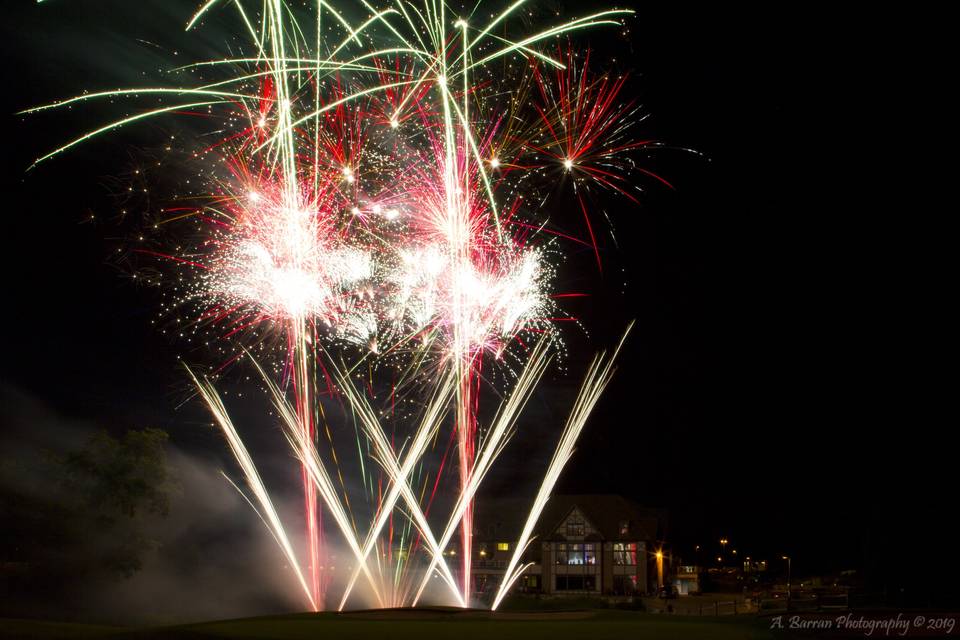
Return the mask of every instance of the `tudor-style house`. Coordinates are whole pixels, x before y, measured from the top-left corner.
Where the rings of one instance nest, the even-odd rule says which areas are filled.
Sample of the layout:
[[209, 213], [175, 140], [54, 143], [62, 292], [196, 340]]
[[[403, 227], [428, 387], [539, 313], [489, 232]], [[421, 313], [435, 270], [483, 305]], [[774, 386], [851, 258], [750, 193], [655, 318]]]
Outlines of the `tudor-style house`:
[[[631, 595], [655, 592], [666, 578], [665, 558], [661, 554], [663, 514], [643, 508], [618, 495], [589, 494], [585, 495], [556, 495], [551, 498], [538, 523], [533, 541], [524, 556], [524, 562], [533, 562], [514, 588], [527, 592], [557, 595]], [[475, 522], [473, 570], [475, 578], [475, 591], [479, 594], [489, 593], [499, 584], [512, 554], [521, 522], [516, 520], [526, 514], [511, 504], [495, 504], [479, 510]]]

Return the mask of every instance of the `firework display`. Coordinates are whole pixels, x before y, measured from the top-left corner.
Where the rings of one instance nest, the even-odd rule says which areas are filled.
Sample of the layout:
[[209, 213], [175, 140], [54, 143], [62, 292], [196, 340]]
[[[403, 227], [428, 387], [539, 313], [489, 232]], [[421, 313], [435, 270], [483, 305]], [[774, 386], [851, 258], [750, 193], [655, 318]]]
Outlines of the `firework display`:
[[[360, 575], [379, 607], [416, 605], [432, 577], [438, 577], [455, 605], [476, 603], [471, 574], [474, 499], [484, 478], [514, 433], [515, 424], [561, 343], [557, 322], [571, 319], [560, 306], [555, 266], [571, 243], [592, 252], [603, 269], [590, 202], [590, 189], [607, 190], [635, 201], [642, 178], [662, 179], [640, 166], [639, 154], [656, 143], [633, 137], [637, 108], [619, 97], [625, 78], [593, 71], [589, 54], [571, 44], [580, 29], [619, 28], [633, 11], [613, 8], [531, 29], [526, 0], [472, 4], [460, 13], [443, 0], [338, 3], [324, 1], [207, 0], [186, 23], [187, 35], [218, 19], [241, 25], [245, 47], [226, 58], [193, 62], [171, 70], [172, 85], [95, 92], [27, 110], [35, 112], [122, 98], [133, 110], [125, 117], [96, 128], [36, 160], [40, 163], [100, 135], [156, 117], [199, 116], [211, 131], [183, 150], [199, 174], [156, 221], [177, 241], [142, 252], [177, 284], [163, 313], [181, 313], [192, 335], [202, 335], [224, 354], [206, 376], [189, 373], [243, 472], [245, 496], [279, 545], [311, 608], [346, 607]], [[217, 373], [244, 360], [258, 372], [299, 466], [303, 487], [306, 560], [302, 564], [252, 459], [216, 389]], [[588, 417], [613, 373], [614, 355], [591, 364], [492, 607], [496, 608], [523, 570], [522, 552]], [[333, 440], [346, 425], [329, 424], [323, 407], [332, 402], [355, 417], [363, 486], [376, 506], [368, 527], [358, 527]], [[332, 565], [324, 542], [326, 516], [352, 555], [342, 591], [331, 601]], [[455, 502], [437, 536], [428, 517], [440, 486]], [[577, 234], [555, 223], [551, 197], [575, 203]], [[385, 428], [376, 390], [389, 387], [392, 433]], [[481, 398], [492, 385], [500, 401], [492, 418], [481, 410]], [[459, 534], [459, 556], [444, 553]]]

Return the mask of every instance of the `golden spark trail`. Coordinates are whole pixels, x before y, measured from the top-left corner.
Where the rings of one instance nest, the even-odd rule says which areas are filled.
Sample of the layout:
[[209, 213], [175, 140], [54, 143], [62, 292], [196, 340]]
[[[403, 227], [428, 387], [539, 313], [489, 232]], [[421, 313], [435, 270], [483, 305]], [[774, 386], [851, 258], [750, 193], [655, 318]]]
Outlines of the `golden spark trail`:
[[[542, 339], [533, 350], [514, 387], [501, 404], [490, 431], [481, 445], [479, 457], [458, 497], [457, 502], [439, 542], [440, 549], [446, 548], [460, 523], [485, 475], [512, 435], [511, 431], [518, 417], [543, 374], [551, 358], [548, 354], [546, 341]], [[435, 557], [422, 578], [421, 583], [412, 605], [416, 606], [438, 562]]]
[[224, 434], [234, 456], [241, 468], [249, 488], [260, 505], [261, 517], [280, 546], [303, 589], [312, 608], [316, 609], [317, 605], [313, 598], [313, 593], [303, 576], [299, 563], [267, 491], [249, 453], [238, 434], [220, 398], [212, 384], [205, 379], [202, 383], [188, 367], [188, 373]]
[[[338, 606], [342, 610], [362, 572], [380, 606], [418, 603], [429, 580], [440, 575], [460, 607], [471, 605], [474, 498], [550, 363], [564, 316], [552, 287], [560, 237], [581, 242], [551, 221], [551, 178], [568, 174], [600, 264], [600, 254], [583, 197], [589, 180], [605, 186], [625, 184], [635, 163], [622, 154], [645, 145], [624, 140], [618, 115], [631, 113], [611, 103], [623, 82], [572, 83], [575, 53], [557, 57], [538, 49], [586, 28], [621, 25], [632, 9], [611, 9], [531, 29], [525, 0], [498, 3], [491, 11], [479, 0], [455, 16], [445, 0], [302, 0], [197, 0], [184, 28], [191, 33], [229, 12], [228, 52], [159, 70], [173, 85], [99, 90], [21, 111], [48, 114], [121, 99], [140, 110], [89, 131], [38, 158], [30, 168], [108, 132], [177, 112], [211, 124], [187, 146], [164, 145], [190, 177], [178, 185], [177, 206], [163, 211], [163, 232], [184, 234], [162, 252], [142, 250], [182, 269], [163, 307], [166, 315], [189, 304], [199, 312], [185, 323], [229, 365], [247, 355], [261, 375], [299, 468], [303, 490], [306, 563], [300, 565], [261, 478], [211, 381], [189, 374], [243, 472], [250, 495], [242, 493], [280, 546], [314, 610], [323, 609], [333, 568], [324, 547], [324, 517], [342, 533], [356, 563]], [[492, 608], [524, 571], [519, 559], [594, 406], [609, 381], [620, 346], [609, 359], [600, 354], [589, 367]], [[364, 489], [375, 514], [361, 537], [330, 429], [324, 420], [340, 493], [318, 449], [317, 435], [327, 396], [342, 399], [352, 418]], [[440, 483], [456, 497], [439, 539], [426, 520]], [[434, 478], [426, 457], [449, 418], [449, 446]], [[560, 103], [577, 105], [572, 115], [554, 108], [548, 75], [570, 69], [558, 82]], [[507, 386], [512, 381], [489, 422], [480, 396]], [[457, 533], [461, 539], [459, 576], [442, 553]], [[585, 132], [575, 153], [565, 149], [572, 123]], [[389, 382], [390, 411], [371, 400]], [[394, 562], [394, 516], [402, 514], [398, 553]], [[364, 362], [369, 367], [362, 390], [351, 376]], [[248, 352], [255, 347], [270, 362], [262, 367]], [[368, 474], [370, 456], [381, 468]]]
[[511, 587], [529, 565], [517, 568], [519, 562], [526, 550], [534, 528], [565, 466], [573, 455], [574, 447], [585, 424], [600, 397], [612, 378], [614, 371], [614, 364], [622, 346], [633, 325], [631, 322], [610, 358], [605, 361], [605, 354], [601, 353], [595, 357], [588, 370], [549, 465], [505, 572], [490, 610], [496, 610]]
[[[375, 445], [377, 458], [392, 483], [390, 491], [379, 507], [380, 512], [368, 535], [363, 551], [364, 559], [368, 555], [400, 496], [404, 498], [414, 523], [422, 533], [433, 556], [441, 564], [441, 573], [461, 607], [465, 605], [449, 568], [443, 558], [442, 547], [438, 544], [413, 492], [410, 488], [407, 479], [415, 464], [420, 460], [446, 412], [446, 406], [453, 393], [455, 379], [450, 375], [438, 385], [407, 451], [402, 466], [398, 464], [398, 458], [390, 446], [375, 414], [369, 404], [357, 391], [349, 378], [338, 372], [339, 383], [365, 428], [369, 438]], [[359, 568], [354, 571], [341, 599], [338, 609], [342, 611], [359, 573]]]

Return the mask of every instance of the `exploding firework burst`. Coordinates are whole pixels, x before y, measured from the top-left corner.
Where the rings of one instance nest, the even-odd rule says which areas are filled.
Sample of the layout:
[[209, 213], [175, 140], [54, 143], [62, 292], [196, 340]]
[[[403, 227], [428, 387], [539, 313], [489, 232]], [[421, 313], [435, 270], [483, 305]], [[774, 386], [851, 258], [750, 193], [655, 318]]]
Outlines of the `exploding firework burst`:
[[[302, 471], [308, 554], [307, 571], [303, 572], [252, 461], [211, 382], [195, 377], [196, 386], [231, 445], [257, 509], [293, 567], [312, 607], [323, 607], [328, 584], [320, 504], [324, 504], [357, 563], [338, 605], [342, 608], [362, 572], [381, 606], [416, 603], [436, 569], [459, 605], [470, 604], [473, 498], [550, 361], [551, 348], [558, 343], [554, 260], [566, 240], [591, 246], [600, 257], [583, 190], [593, 183], [635, 199], [630, 176], [639, 169], [632, 153], [654, 143], [630, 138], [635, 107], [618, 99], [624, 80], [590, 75], [588, 55], [580, 63], [573, 49], [545, 52], [540, 45], [589, 27], [618, 26], [632, 10], [610, 9], [516, 36], [511, 22], [522, 13], [523, 0], [490, 14], [451, 15], [446, 2], [398, 0], [379, 8], [364, 0], [359, 16], [323, 0], [306, 9], [277, 0], [223, 2], [208, 0], [186, 24], [189, 32], [222, 11], [236, 11], [249, 41], [243, 54], [176, 67], [172, 76], [203, 80], [178, 86], [135, 88], [92, 93], [28, 110], [36, 112], [103, 99], [157, 99], [162, 101], [83, 135], [40, 158], [41, 163], [95, 136], [157, 116], [188, 112], [212, 123], [220, 139], [192, 151], [201, 177], [162, 223], [190, 225], [193, 242], [181, 241], [168, 250], [151, 252], [188, 282], [175, 306], [190, 311], [192, 324], [233, 345], [236, 357], [273, 336], [281, 346], [275, 367], [257, 365]], [[339, 395], [363, 426], [356, 443], [362, 466], [367, 450], [376, 464], [376, 512], [365, 535], [357, 532], [335, 450], [328, 462], [317, 448], [321, 429], [332, 443], [317, 388]], [[456, 455], [455, 505], [439, 538], [432, 532], [427, 516], [445, 467], [446, 453], [431, 479], [422, 464], [449, 412]], [[534, 522], [612, 370], [611, 361], [591, 368], [531, 514]], [[543, 202], [556, 172], [573, 173], [588, 235], [578, 239], [555, 228]], [[391, 399], [431, 388], [402, 418], [414, 426], [397, 441], [387, 435], [372, 404], [374, 371], [390, 370]], [[479, 414], [484, 361], [499, 363], [512, 373], [496, 415], [487, 421]], [[385, 578], [381, 558], [392, 558], [395, 505], [402, 499], [406, 521], [392, 579]], [[459, 528], [462, 551], [458, 582], [442, 553]], [[430, 555], [427, 570], [412, 579], [410, 555], [420, 547]], [[369, 380], [359, 386], [353, 378], [365, 362]]]

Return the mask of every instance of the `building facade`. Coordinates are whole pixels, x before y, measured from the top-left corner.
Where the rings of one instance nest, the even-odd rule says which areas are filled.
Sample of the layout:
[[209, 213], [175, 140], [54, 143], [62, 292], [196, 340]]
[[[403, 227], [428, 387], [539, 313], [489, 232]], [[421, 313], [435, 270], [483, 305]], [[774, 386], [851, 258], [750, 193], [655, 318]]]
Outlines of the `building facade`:
[[[532, 564], [513, 588], [524, 592], [549, 595], [612, 596], [631, 596], [655, 592], [663, 584], [666, 568], [661, 546], [662, 516], [616, 495], [553, 495], [538, 524], [536, 534], [523, 559]], [[475, 592], [480, 595], [492, 593], [501, 582], [507, 564], [512, 556], [519, 526], [511, 521], [510, 515], [488, 510], [476, 519], [473, 565]]]

